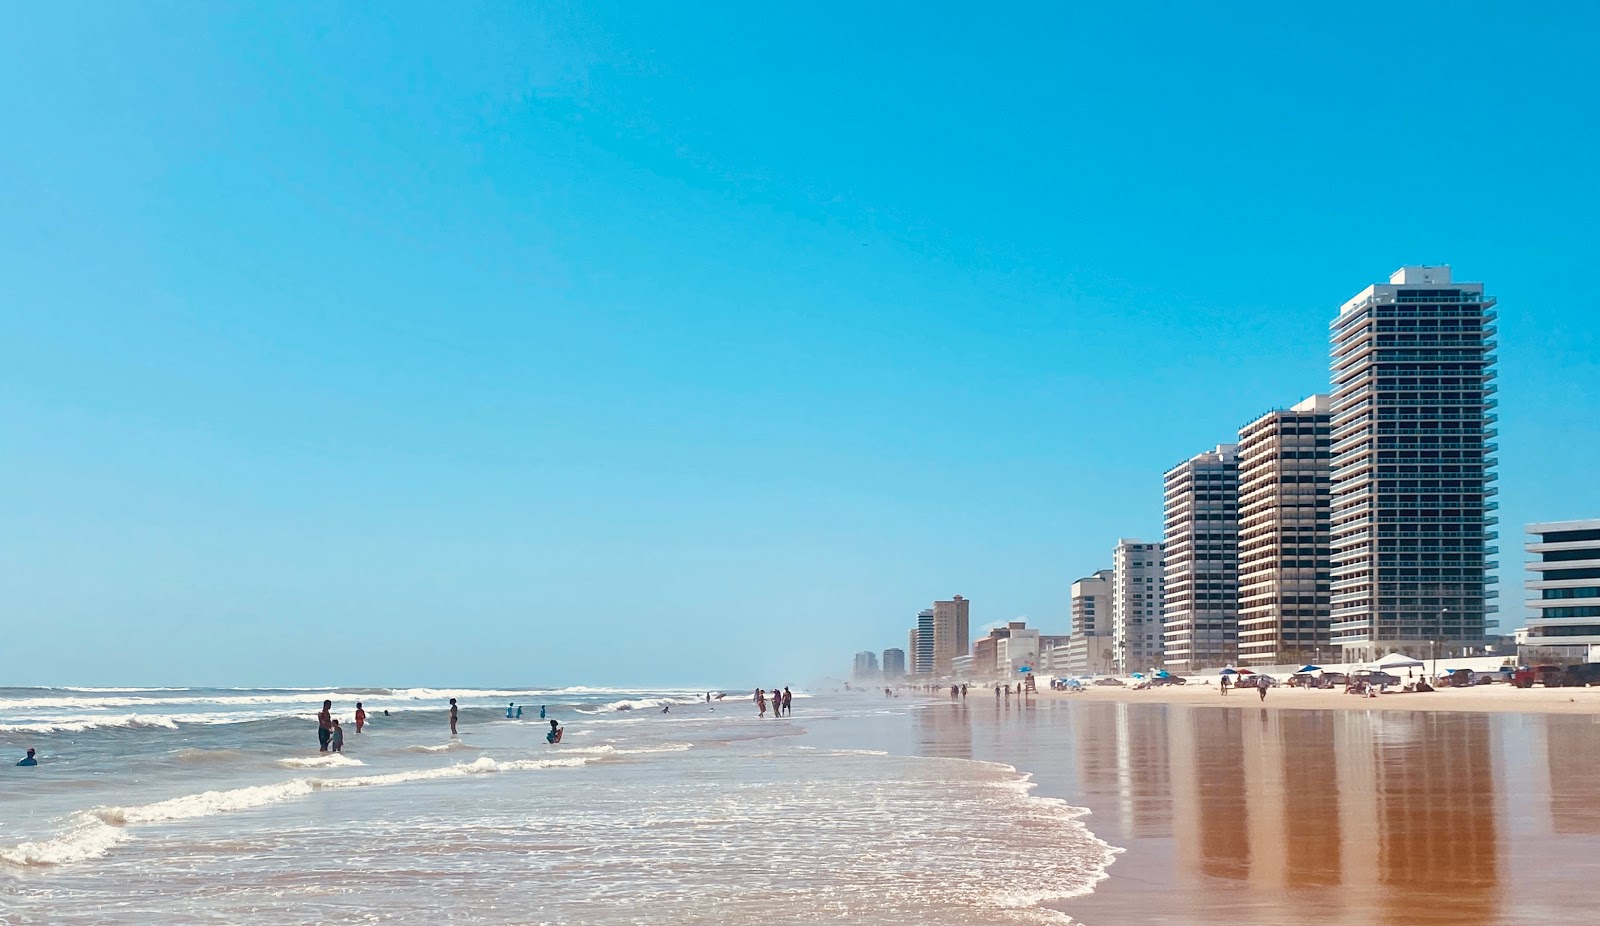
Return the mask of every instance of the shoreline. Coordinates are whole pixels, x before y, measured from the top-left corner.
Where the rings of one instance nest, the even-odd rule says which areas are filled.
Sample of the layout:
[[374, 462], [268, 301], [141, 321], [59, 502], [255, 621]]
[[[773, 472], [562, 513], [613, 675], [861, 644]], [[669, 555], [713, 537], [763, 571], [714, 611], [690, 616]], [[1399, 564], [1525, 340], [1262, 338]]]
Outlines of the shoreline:
[[1025, 700], [1081, 702], [1119, 702], [1265, 709], [1270, 710], [1423, 711], [1548, 714], [1600, 714], [1600, 688], [1542, 688], [1520, 689], [1498, 684], [1476, 686], [1469, 688], [1442, 688], [1433, 692], [1413, 693], [1393, 692], [1370, 698], [1347, 694], [1338, 689], [1271, 688], [1264, 701], [1253, 689], [1233, 690], [1224, 697], [1216, 685], [1186, 685], [1136, 690], [1106, 686], [1087, 686], [1082, 692], [1038, 691]]

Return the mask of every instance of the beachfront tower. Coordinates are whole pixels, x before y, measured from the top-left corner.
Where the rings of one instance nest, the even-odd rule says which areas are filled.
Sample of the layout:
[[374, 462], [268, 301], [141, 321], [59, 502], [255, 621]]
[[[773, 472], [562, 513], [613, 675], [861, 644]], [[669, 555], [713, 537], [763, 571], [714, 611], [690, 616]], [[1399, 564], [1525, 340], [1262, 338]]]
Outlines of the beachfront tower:
[[862, 681], [875, 680], [879, 677], [879, 671], [877, 655], [872, 651], [862, 651], [855, 654], [853, 670], [853, 679]]
[[933, 647], [933, 673], [939, 676], [949, 676], [954, 672], [953, 661], [957, 656], [969, 655], [969, 601], [960, 595], [954, 595], [952, 600], [934, 602]]
[[893, 680], [903, 677], [906, 673], [906, 651], [898, 648], [890, 648], [883, 650], [881, 658], [881, 669], [884, 680]]
[[919, 612], [916, 623], [909, 635], [907, 655], [910, 661], [910, 674], [914, 676], [928, 676], [933, 674], [934, 658], [934, 610], [930, 608]]
[[1165, 598], [1163, 607], [1165, 664], [1181, 672], [1225, 665], [1236, 661], [1238, 641], [1238, 526], [1239, 475], [1236, 444], [1225, 444], [1178, 464], [1164, 475]]
[[1583, 662], [1600, 662], [1600, 519], [1529, 524], [1526, 529], [1531, 538], [1525, 549], [1529, 554], [1527, 587], [1529, 615], [1525, 645], [1547, 651], [1549, 655], [1573, 658]]
[[1143, 672], [1157, 664], [1162, 659], [1162, 596], [1163, 592], [1162, 545], [1125, 538], [1119, 540], [1113, 551], [1112, 607], [1111, 628], [1112, 670], [1118, 673]]
[[1430, 640], [1452, 649], [1483, 646], [1490, 621], [1494, 510], [1494, 298], [1485, 296], [1482, 283], [1453, 283], [1449, 266], [1406, 266], [1347, 301], [1331, 324], [1332, 562], [1331, 637], [1348, 661], [1368, 660], [1394, 650], [1420, 655], [1430, 650]]
[[1239, 438], [1239, 543], [1239, 662], [1248, 666], [1312, 662], [1332, 654], [1329, 648], [1330, 572], [1330, 408], [1328, 395], [1315, 395], [1288, 409], [1270, 411], [1241, 428]]
[[1114, 570], [1103, 569], [1073, 582], [1071, 586], [1071, 625], [1066, 647], [1064, 664], [1055, 668], [1073, 675], [1096, 674], [1111, 671], [1112, 623], [1112, 592], [1114, 585]]

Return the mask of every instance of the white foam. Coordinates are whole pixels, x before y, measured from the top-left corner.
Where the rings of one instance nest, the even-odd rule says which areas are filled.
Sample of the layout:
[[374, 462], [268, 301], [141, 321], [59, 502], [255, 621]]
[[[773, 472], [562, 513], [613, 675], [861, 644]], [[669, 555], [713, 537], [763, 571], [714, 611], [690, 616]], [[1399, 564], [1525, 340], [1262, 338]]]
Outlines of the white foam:
[[252, 809], [309, 795], [314, 790], [311, 779], [298, 778], [276, 784], [247, 787], [222, 791], [210, 791], [178, 797], [150, 804], [127, 807], [110, 806], [98, 808], [91, 812], [102, 821], [113, 826], [168, 822]]
[[0, 848], [0, 862], [18, 866], [50, 866], [85, 861], [103, 856], [119, 843], [128, 838], [124, 831], [81, 813], [77, 818], [77, 826], [70, 832], [52, 839], [24, 843], [8, 848]]
[[365, 766], [363, 762], [340, 753], [331, 753], [325, 755], [298, 757], [291, 757], [278, 760], [276, 764], [290, 768], [321, 768], [354, 767]]
[[412, 745], [405, 747], [408, 752], [438, 753], [450, 751], [476, 751], [481, 748], [470, 745], [460, 740], [453, 740], [446, 743], [437, 745]]

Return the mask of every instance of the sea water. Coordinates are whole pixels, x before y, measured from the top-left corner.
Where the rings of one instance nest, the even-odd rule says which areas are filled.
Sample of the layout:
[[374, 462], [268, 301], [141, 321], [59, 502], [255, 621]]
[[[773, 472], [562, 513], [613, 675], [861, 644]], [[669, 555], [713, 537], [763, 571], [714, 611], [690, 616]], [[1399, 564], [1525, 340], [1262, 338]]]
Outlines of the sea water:
[[[792, 718], [759, 717], [747, 693], [707, 704], [701, 691], [582, 688], [477, 690], [395, 689], [12, 689], [0, 696], [0, 923], [101, 924], [413, 923], [524, 924], [1053, 923], [1067, 918], [1039, 904], [1083, 894], [1101, 879], [1115, 852], [1086, 829], [1079, 808], [1033, 795], [1027, 777], [1008, 766], [962, 758], [892, 754], [872, 748], [874, 732], [909, 722], [920, 702], [843, 692], [796, 698]], [[319, 755], [314, 717], [326, 696], [345, 729], [345, 752]], [[547, 744], [539, 707], [567, 728], [561, 744]], [[10, 767], [29, 745], [40, 751], [38, 768]], [[449, 735], [449, 697], [461, 703], [459, 737]], [[370, 725], [358, 736], [351, 715], [363, 701]], [[521, 720], [504, 717], [510, 701], [523, 707]]]

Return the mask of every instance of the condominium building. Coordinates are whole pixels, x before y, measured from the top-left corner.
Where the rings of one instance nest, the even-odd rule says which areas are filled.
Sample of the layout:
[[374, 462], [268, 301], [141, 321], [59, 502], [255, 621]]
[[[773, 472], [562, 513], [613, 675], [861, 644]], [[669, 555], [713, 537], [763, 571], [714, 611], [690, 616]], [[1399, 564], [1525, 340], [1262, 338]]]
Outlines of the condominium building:
[[1183, 672], [1229, 664], [1237, 659], [1238, 633], [1238, 525], [1239, 473], [1236, 444], [1224, 444], [1182, 462], [1164, 474], [1164, 571], [1166, 580], [1163, 607], [1165, 665]]
[[1528, 620], [1525, 644], [1584, 661], [1599, 661], [1600, 651], [1600, 519], [1535, 523], [1527, 525], [1527, 533], [1533, 538], [1525, 548], [1534, 558], [1528, 563], [1527, 604], [1532, 613]]
[[1271, 411], [1240, 429], [1238, 449], [1238, 662], [1249, 665], [1269, 665], [1320, 660], [1329, 645], [1330, 560], [1330, 427], [1329, 396], [1315, 395], [1288, 409]]
[[1144, 671], [1162, 659], [1162, 597], [1164, 585], [1162, 570], [1162, 544], [1124, 538], [1119, 540], [1113, 551], [1111, 633], [1112, 669], [1119, 673]]
[[952, 674], [954, 657], [969, 654], [969, 601], [956, 594], [950, 601], [934, 601], [933, 647], [933, 673], [942, 676]]
[[1071, 586], [1071, 634], [1106, 634], [1110, 633], [1113, 570], [1101, 569], [1089, 576], [1074, 581]]
[[881, 657], [881, 670], [883, 677], [887, 680], [902, 678], [906, 673], [906, 651], [898, 648], [890, 648], [883, 651]]
[[872, 651], [861, 651], [855, 655], [853, 671], [853, 678], [859, 680], [872, 680], [878, 678], [879, 672], [877, 655]]
[[919, 612], [916, 623], [909, 635], [907, 654], [910, 660], [910, 674], [914, 676], [926, 676], [934, 674], [934, 610], [930, 608]]
[[1453, 283], [1449, 266], [1406, 266], [1347, 301], [1331, 325], [1332, 522], [1331, 638], [1348, 660], [1369, 659], [1392, 650], [1421, 654], [1432, 640], [1469, 649], [1486, 642], [1492, 606], [1494, 495], [1494, 298], [1485, 296], [1482, 283]]

